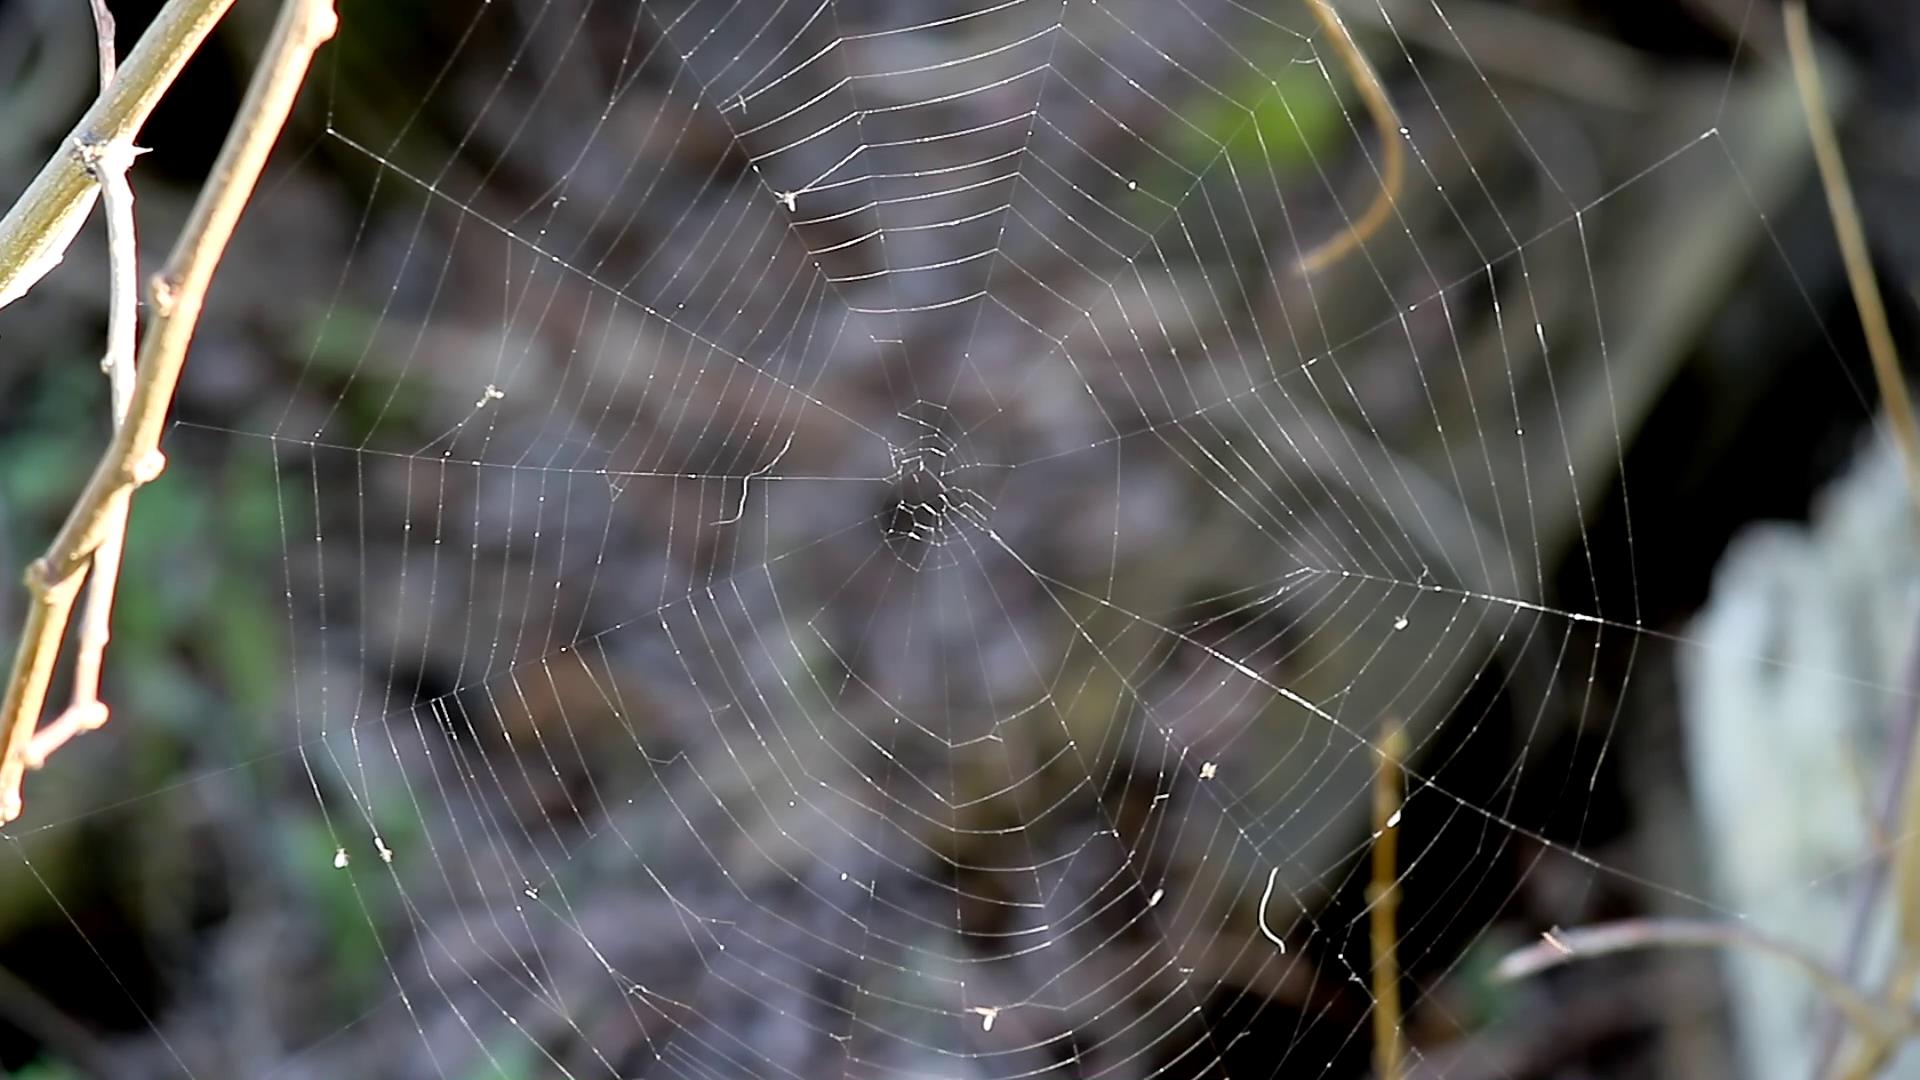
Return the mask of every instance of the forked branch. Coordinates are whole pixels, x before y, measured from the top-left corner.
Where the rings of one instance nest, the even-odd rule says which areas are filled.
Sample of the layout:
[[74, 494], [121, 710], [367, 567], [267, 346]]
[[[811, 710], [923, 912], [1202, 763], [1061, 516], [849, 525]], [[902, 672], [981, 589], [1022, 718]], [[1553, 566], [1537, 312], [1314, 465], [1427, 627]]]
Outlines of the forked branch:
[[[210, 176], [165, 267], [151, 284], [151, 321], [141, 345], [126, 417], [48, 551], [28, 568], [27, 581], [32, 596], [0, 714], [0, 822], [13, 820], [21, 812], [21, 783], [33, 753], [35, 731], [54, 664], [90, 560], [121, 518], [134, 489], [156, 477], [165, 464], [158, 446], [180, 372], [213, 274], [293, 105], [315, 50], [331, 36], [337, 23], [332, 0], [285, 0], [261, 61]], [[113, 85], [131, 78], [132, 57]], [[224, 10], [225, 3], [199, 5]]]
[[0, 308], [19, 298], [58, 263], [90, 212], [98, 189], [76, 147], [130, 144], [160, 99], [234, 0], [170, 0], [160, 11], [107, 86], [69, 134], [61, 151], [48, 161], [24, 193], [0, 221]]

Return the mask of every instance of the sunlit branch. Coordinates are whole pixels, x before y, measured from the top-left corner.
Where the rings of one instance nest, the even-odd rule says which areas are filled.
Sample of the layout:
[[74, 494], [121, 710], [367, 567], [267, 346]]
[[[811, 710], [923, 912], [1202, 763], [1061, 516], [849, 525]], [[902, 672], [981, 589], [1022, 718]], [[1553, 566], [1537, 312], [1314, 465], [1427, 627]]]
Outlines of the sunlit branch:
[[[332, 36], [337, 21], [331, 0], [287, 0], [222, 150], [165, 267], [151, 285], [151, 321], [141, 346], [127, 416], [48, 551], [28, 568], [27, 580], [32, 596], [0, 715], [5, 742], [0, 748], [0, 822], [17, 818], [21, 807], [20, 789], [52, 670], [86, 566], [121, 517], [134, 489], [158, 476], [165, 463], [158, 446], [180, 371], [214, 272], [291, 109], [315, 50]], [[130, 61], [114, 82], [129, 78]]]
[[98, 186], [74, 148], [131, 142], [185, 65], [229, 8], [234, 0], [171, 0], [159, 12], [104, 91], [63, 141], [61, 151], [52, 157], [0, 222], [0, 308], [19, 298], [58, 263], [92, 209]]
[[[1802, 0], [1788, 0], [1783, 9], [1787, 43], [1826, 199], [1890, 428], [1903, 460], [1913, 510], [1920, 516], [1920, 432], [1891, 331], [1833, 124], [1826, 105], [1806, 10]], [[1888, 1008], [1905, 1008], [1920, 981], [1920, 740], [1916, 740], [1902, 767], [1900, 825], [1893, 832], [1904, 839], [1893, 854], [1893, 898], [1899, 945], [1896, 960], [1883, 995]], [[1892, 1052], [1896, 1040], [1887, 1032], [1861, 1028], [1862, 1050], [1842, 1075], [1863, 1078], [1877, 1073]]]
[[[116, 432], [125, 422], [133, 391], [139, 283], [133, 193], [126, 175], [139, 151], [128, 140], [75, 148], [101, 189], [101, 203], [106, 218], [109, 260], [109, 315], [103, 369], [109, 379], [112, 426]], [[86, 602], [77, 636], [71, 704], [62, 714], [35, 734], [27, 753], [28, 768], [37, 767], [52, 751], [77, 734], [103, 726], [109, 713], [99, 696], [102, 661], [111, 633], [111, 616], [125, 538], [128, 505], [123, 501], [109, 519], [106, 535], [92, 557]], [[114, 21], [103, 0], [93, 0], [102, 93], [110, 89], [115, 73]]]

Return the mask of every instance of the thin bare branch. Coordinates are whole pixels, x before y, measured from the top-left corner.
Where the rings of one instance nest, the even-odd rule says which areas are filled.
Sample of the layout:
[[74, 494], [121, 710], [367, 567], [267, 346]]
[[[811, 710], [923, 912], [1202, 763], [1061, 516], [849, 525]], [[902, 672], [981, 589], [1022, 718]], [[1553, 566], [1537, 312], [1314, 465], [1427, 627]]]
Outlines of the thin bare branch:
[[16, 300], [59, 263], [92, 208], [99, 188], [71, 148], [133, 140], [153, 109], [197, 49], [232, 4], [234, 0], [169, 0], [118, 69], [109, 85], [70, 132], [61, 151], [48, 162], [0, 222], [0, 308]]
[[[108, 343], [101, 365], [109, 380], [112, 421], [116, 432], [124, 425], [133, 396], [137, 327], [138, 275], [133, 194], [126, 175], [139, 150], [125, 143], [82, 149], [83, 157], [101, 185], [101, 200], [107, 219], [110, 283]], [[60, 716], [34, 733], [26, 755], [27, 768], [38, 768], [53, 751], [78, 734], [101, 727], [110, 714], [99, 693], [103, 657], [110, 637], [111, 615], [121, 563], [130, 502], [123, 500], [110, 518], [103, 541], [92, 556], [86, 602], [77, 636], [71, 704]]]
[[1848, 1017], [1857, 1030], [1890, 1036], [1912, 1032], [1917, 1020], [1909, 1010], [1891, 1010], [1865, 996], [1809, 952], [1738, 924], [1709, 920], [1669, 918], [1626, 919], [1572, 930], [1554, 930], [1543, 935], [1541, 941], [1508, 954], [1496, 968], [1496, 978], [1510, 980], [1525, 978], [1563, 964], [1623, 952], [1662, 947], [1733, 948], [1749, 950], [1778, 959], [1797, 968]]
[[1373, 1006], [1372, 1011], [1376, 1076], [1382, 1080], [1401, 1080], [1404, 1074], [1404, 1038], [1397, 945], [1398, 872], [1397, 839], [1402, 799], [1403, 762], [1407, 749], [1404, 728], [1396, 721], [1389, 721], [1380, 742], [1382, 760], [1373, 787], [1373, 817], [1372, 876], [1368, 890], [1372, 965]]
[[1309, 275], [1342, 259], [1376, 232], [1391, 217], [1404, 182], [1405, 152], [1399, 117], [1377, 72], [1328, 0], [1306, 0], [1359, 90], [1381, 140], [1382, 158], [1378, 171], [1380, 185], [1374, 199], [1358, 219], [1352, 220], [1346, 229], [1302, 256], [1296, 265], [1297, 272]]
[[128, 415], [46, 554], [28, 569], [33, 600], [0, 711], [0, 823], [19, 816], [20, 790], [48, 681], [85, 566], [112, 529], [134, 489], [156, 477], [165, 464], [158, 445], [180, 373], [212, 277], [291, 109], [316, 49], [331, 37], [337, 23], [332, 0], [286, 0], [229, 135], [163, 272], [152, 283], [150, 326], [141, 345]]

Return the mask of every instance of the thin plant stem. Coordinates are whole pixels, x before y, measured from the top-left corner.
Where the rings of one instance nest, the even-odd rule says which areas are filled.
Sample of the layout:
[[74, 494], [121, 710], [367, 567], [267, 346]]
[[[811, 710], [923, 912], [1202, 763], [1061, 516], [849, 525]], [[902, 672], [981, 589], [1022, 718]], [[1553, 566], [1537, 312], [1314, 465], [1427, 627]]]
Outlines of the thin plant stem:
[[1372, 973], [1375, 1074], [1381, 1080], [1401, 1080], [1404, 1074], [1404, 1038], [1397, 945], [1398, 872], [1397, 837], [1403, 793], [1402, 780], [1407, 743], [1403, 726], [1390, 719], [1380, 741], [1382, 761], [1373, 786], [1373, 840], [1371, 856], [1372, 875], [1368, 891]]
[[27, 980], [5, 968], [0, 968], [0, 1016], [47, 1047], [88, 1080], [111, 1080], [127, 1075], [126, 1063], [91, 1030], [47, 999]]
[[1308, 6], [1330, 39], [1335, 50], [1357, 87], [1381, 140], [1382, 160], [1377, 174], [1381, 183], [1369, 207], [1343, 231], [1301, 256], [1294, 268], [1302, 275], [1314, 273], [1342, 259], [1384, 225], [1393, 212], [1404, 182], [1405, 154], [1400, 118], [1377, 72], [1328, 0], [1306, 0]]
[[108, 86], [67, 136], [61, 153], [54, 154], [0, 222], [0, 308], [16, 300], [59, 263], [90, 212], [99, 188], [73, 148], [132, 141], [158, 102], [234, 0], [169, 0], [125, 59]]
[[127, 415], [48, 551], [27, 571], [32, 600], [0, 711], [0, 822], [14, 820], [21, 810], [21, 786], [47, 685], [85, 567], [111, 530], [135, 488], [154, 479], [165, 465], [158, 445], [180, 373], [212, 277], [294, 103], [316, 49], [331, 37], [337, 22], [332, 0], [286, 0], [228, 137], [162, 273], [151, 283], [151, 321], [140, 348]]
[[[127, 174], [139, 151], [129, 141], [76, 147], [84, 165], [99, 184], [107, 228], [109, 263], [109, 311], [106, 349], [101, 365], [109, 380], [111, 416], [115, 431], [124, 424], [132, 393], [139, 282], [133, 194]], [[51, 752], [74, 735], [103, 726], [109, 714], [99, 695], [101, 668], [110, 633], [111, 613], [124, 545], [127, 510], [123, 502], [92, 560], [86, 600], [77, 640], [71, 704], [57, 719], [36, 733], [28, 754], [28, 767], [36, 767]], [[91, 0], [98, 44], [102, 94], [110, 88], [115, 75], [114, 21], [103, 0]]]

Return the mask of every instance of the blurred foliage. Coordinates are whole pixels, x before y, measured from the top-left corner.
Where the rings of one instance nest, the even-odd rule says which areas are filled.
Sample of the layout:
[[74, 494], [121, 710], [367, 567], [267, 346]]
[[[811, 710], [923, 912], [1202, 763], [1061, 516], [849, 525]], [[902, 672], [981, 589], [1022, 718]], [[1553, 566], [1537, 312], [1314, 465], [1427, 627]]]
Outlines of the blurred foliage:
[[[178, 738], [205, 735], [205, 717], [229, 711], [237, 718], [256, 717], [274, 708], [276, 676], [282, 669], [284, 613], [273, 602], [276, 591], [259, 587], [264, 574], [278, 561], [279, 539], [269, 461], [236, 454], [217, 477], [192, 461], [178, 462], [135, 499], [128, 529], [127, 563], [115, 612], [113, 660], [121, 667], [118, 682], [142, 687], [142, 709], [164, 716]], [[260, 726], [240, 723], [222, 734], [239, 738], [257, 750]]]
[[328, 383], [328, 392], [337, 393], [336, 420], [342, 427], [333, 434], [358, 442], [391, 425], [413, 426], [430, 411], [429, 388], [423, 379], [403, 375], [396, 366], [368, 360], [382, 345], [380, 331], [383, 321], [380, 312], [339, 304], [314, 321], [304, 336], [310, 344], [310, 375]]
[[488, 1053], [488, 1059], [475, 1070], [465, 1075], [464, 1080], [523, 1080], [538, 1075], [536, 1069], [538, 1062], [535, 1049], [524, 1037], [516, 1035], [510, 1042], [491, 1048]]
[[380, 922], [369, 897], [357, 888], [350, 869], [334, 867], [335, 850], [339, 846], [318, 815], [304, 815], [288, 820], [285, 871], [297, 891], [304, 895], [319, 918], [328, 958], [328, 970], [337, 999], [344, 1005], [365, 1001], [378, 990], [385, 973], [382, 946], [375, 928]]
[[1175, 128], [1189, 136], [1181, 160], [1202, 169], [1216, 153], [1225, 153], [1238, 169], [1284, 170], [1326, 157], [1330, 145], [1347, 125], [1347, 108], [1320, 64], [1302, 62], [1293, 54], [1299, 43], [1284, 56], [1275, 56], [1268, 81], [1251, 76], [1226, 88], [1227, 98], [1210, 96], [1191, 102], [1183, 117], [1189, 125]]
[[[471, 15], [457, 10], [458, 5], [428, 3], [423, 0], [337, 0], [341, 29], [329, 44], [326, 69], [316, 71], [325, 99], [329, 127], [363, 133], [377, 133], [383, 155], [405, 169], [423, 169], [430, 174], [456, 154], [457, 143], [444, 136], [446, 128], [435, 114], [443, 101], [423, 98], [435, 69], [419, 64], [419, 57], [448, 56], [466, 39]], [[409, 199], [409, 185], [382, 182], [367, 156], [327, 139], [320, 144], [343, 176], [360, 178], [366, 197], [396, 196]]]
[[0, 443], [0, 500], [4, 500], [11, 541], [19, 551], [30, 550], [20, 545], [50, 537], [50, 528], [43, 537], [39, 523], [63, 512], [84, 483], [107, 433], [104, 411], [106, 384], [96, 366], [75, 355], [50, 358], [35, 393], [28, 399], [12, 429], [20, 433]]
[[[1181, 122], [1166, 127], [1174, 141], [1169, 155], [1179, 166], [1158, 157], [1150, 159], [1147, 176], [1139, 182], [1134, 213], [1141, 220], [1154, 220], [1166, 213], [1165, 206], [1183, 198], [1195, 175], [1277, 176], [1283, 179], [1314, 162], [1335, 158], [1334, 144], [1353, 122], [1339, 86], [1330, 81], [1328, 69], [1304, 57], [1312, 55], [1298, 38], [1273, 38], [1253, 53], [1268, 59], [1262, 73], [1246, 75], [1219, 88], [1221, 93], [1198, 94], [1181, 104]], [[1222, 156], [1232, 169], [1215, 168]]]
[[11, 1073], [12, 1080], [82, 1080], [82, 1074], [71, 1066], [56, 1060], [44, 1059]]

